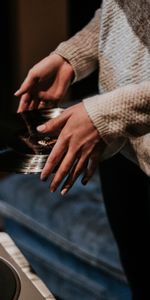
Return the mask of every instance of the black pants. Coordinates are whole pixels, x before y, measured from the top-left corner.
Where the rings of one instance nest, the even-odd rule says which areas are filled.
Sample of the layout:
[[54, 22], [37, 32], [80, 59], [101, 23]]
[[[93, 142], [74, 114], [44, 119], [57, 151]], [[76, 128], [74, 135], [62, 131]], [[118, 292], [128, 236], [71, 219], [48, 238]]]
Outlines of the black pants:
[[100, 174], [101, 178], [105, 204], [110, 224], [115, 238], [117, 242], [123, 267], [133, 293], [133, 300], [146, 300], [150, 299], [150, 276], [148, 275], [150, 271], [150, 210], [150, 185], [149, 178], [135, 165], [120, 155], [118, 155], [100, 165]]

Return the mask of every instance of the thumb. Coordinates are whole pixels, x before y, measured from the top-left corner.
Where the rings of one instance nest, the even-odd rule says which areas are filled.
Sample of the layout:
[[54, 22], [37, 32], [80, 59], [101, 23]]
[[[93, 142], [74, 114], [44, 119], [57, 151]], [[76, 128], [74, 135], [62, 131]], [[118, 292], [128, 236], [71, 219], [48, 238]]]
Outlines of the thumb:
[[65, 112], [64, 112], [58, 117], [54, 117], [56, 118], [52, 119], [45, 123], [37, 127], [37, 131], [41, 132], [42, 133], [48, 133], [53, 132], [62, 128], [66, 123], [70, 116], [69, 114], [65, 114]]

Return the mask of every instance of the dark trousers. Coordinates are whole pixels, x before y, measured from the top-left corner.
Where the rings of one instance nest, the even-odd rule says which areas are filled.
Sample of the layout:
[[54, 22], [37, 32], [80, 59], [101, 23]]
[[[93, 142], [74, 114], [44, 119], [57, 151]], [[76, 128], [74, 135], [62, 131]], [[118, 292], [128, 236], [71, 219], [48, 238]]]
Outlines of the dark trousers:
[[104, 199], [109, 221], [115, 238], [117, 242], [123, 267], [133, 293], [133, 300], [145, 300], [150, 299], [150, 278], [149, 274], [150, 270], [150, 209], [150, 179], [135, 165], [120, 155], [117, 155], [100, 165], [100, 173], [102, 184]]

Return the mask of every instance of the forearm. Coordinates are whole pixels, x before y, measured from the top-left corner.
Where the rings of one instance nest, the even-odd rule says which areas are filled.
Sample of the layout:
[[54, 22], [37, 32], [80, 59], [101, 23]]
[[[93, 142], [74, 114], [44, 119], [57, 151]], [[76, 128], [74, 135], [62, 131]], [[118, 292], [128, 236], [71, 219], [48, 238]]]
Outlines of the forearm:
[[75, 81], [80, 80], [85, 77], [89, 75], [91, 73], [97, 68], [98, 64], [98, 48], [100, 25], [100, 10], [101, 9], [97, 10], [93, 19], [79, 32], [74, 36], [67, 41], [64, 42], [59, 45], [54, 52], [60, 55], [69, 61], [73, 68], [75, 73]]
[[113, 91], [102, 95], [98, 95], [84, 100], [84, 104], [87, 111], [94, 124], [98, 130], [100, 135], [108, 144], [119, 138], [130, 138], [139, 137], [145, 134], [150, 132], [150, 82], [145, 82], [138, 84], [130, 85], [123, 87], [117, 89]]

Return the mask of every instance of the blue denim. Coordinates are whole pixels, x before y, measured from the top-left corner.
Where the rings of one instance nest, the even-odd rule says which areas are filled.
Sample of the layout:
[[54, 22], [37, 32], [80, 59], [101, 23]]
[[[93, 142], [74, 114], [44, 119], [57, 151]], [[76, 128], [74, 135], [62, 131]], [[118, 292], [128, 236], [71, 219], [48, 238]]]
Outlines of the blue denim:
[[96, 172], [91, 182], [85, 187], [80, 184], [80, 177], [70, 192], [63, 199], [60, 195], [59, 191], [54, 193], [50, 193], [48, 187], [48, 183], [41, 182], [38, 175], [13, 175], [5, 179], [0, 182], [0, 210], [2, 215], [10, 219], [6, 223], [7, 230], [30, 261], [35, 270], [51, 290], [55, 294], [65, 300], [78, 300], [82, 299], [91, 300], [131, 300], [131, 295], [120, 262], [117, 248], [108, 223], [103, 201], [99, 178]]

